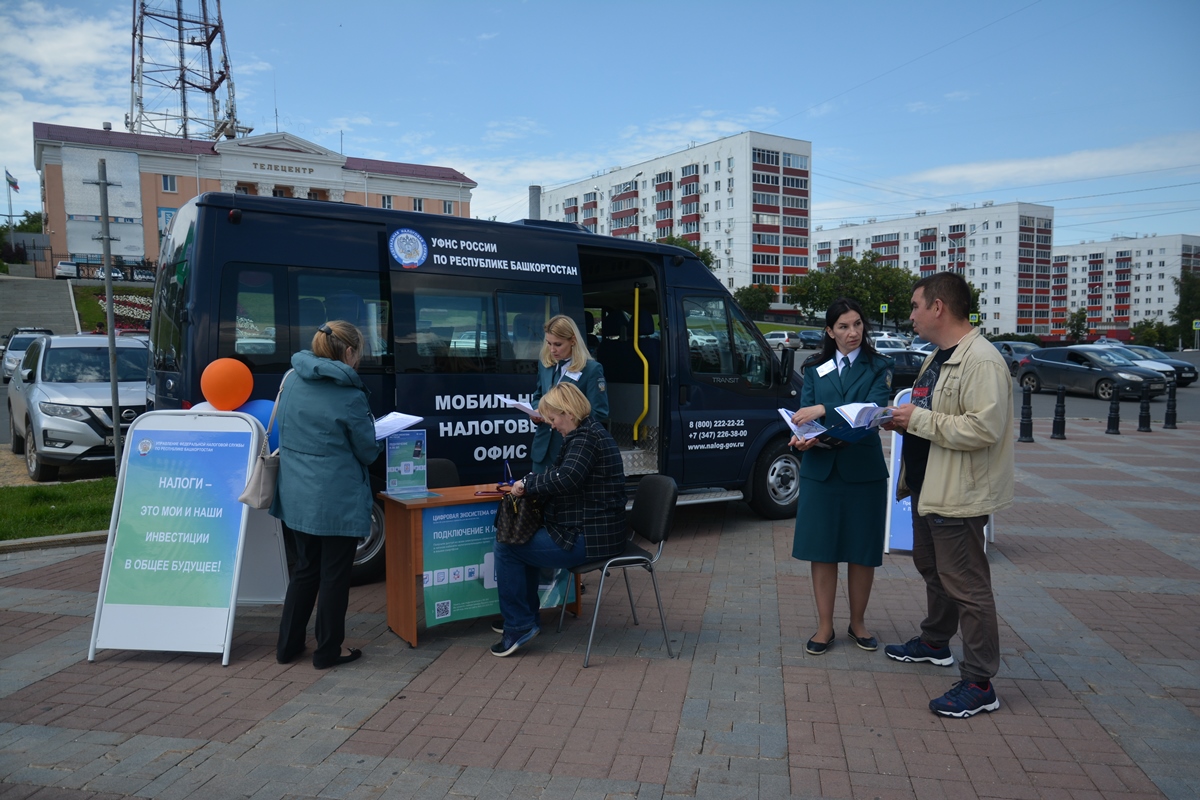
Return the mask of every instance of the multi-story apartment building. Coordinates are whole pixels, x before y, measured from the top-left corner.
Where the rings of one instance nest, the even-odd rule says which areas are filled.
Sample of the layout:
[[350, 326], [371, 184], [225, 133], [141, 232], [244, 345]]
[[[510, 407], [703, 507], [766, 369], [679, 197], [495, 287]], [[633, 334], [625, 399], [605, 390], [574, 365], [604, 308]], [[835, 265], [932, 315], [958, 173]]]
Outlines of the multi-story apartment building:
[[530, 215], [535, 218], [579, 223], [595, 233], [650, 241], [674, 234], [714, 253], [713, 271], [730, 291], [753, 283], [774, 286], [779, 292], [809, 268], [809, 208], [811, 193], [811, 142], [755, 132], [745, 132], [630, 166], [616, 168], [591, 178], [551, 189], [531, 192]]
[[1178, 278], [1183, 270], [1200, 274], [1200, 236], [1181, 234], [1159, 236], [1155, 234], [1139, 238], [1115, 236], [1109, 241], [1057, 244], [1053, 248], [1052, 334], [1065, 334], [1065, 317], [1079, 309], [1087, 309], [1089, 328], [1093, 333], [1128, 339], [1130, 329], [1139, 322], [1148, 319], [1170, 324], [1170, 315], [1178, 303], [1178, 291], [1172, 278]]
[[99, 193], [95, 183], [98, 159], [106, 160], [111, 235], [116, 236], [111, 253], [130, 263], [157, 260], [160, 237], [176, 210], [191, 197], [210, 191], [302, 198], [469, 217], [473, 181], [452, 168], [365, 159], [343, 155], [284, 132], [220, 141], [193, 140], [113, 131], [107, 122], [102, 130], [33, 123], [35, 165], [40, 174], [45, 228], [52, 254], [39, 263], [39, 275], [50, 278], [49, 265], [59, 259], [99, 263], [101, 251]]
[[812, 233], [815, 268], [829, 268], [841, 254], [859, 258], [867, 251], [875, 251], [881, 261], [908, 269], [920, 278], [939, 270], [954, 270], [980, 289], [980, 325], [988, 335], [1006, 332], [1049, 334], [1051, 329], [1051, 264], [1054, 208], [1019, 202], [996, 205], [989, 202], [972, 208], [954, 206], [940, 213], [917, 212], [916, 216], [881, 222], [872, 219], [862, 224], [845, 224], [830, 231], [817, 226]]

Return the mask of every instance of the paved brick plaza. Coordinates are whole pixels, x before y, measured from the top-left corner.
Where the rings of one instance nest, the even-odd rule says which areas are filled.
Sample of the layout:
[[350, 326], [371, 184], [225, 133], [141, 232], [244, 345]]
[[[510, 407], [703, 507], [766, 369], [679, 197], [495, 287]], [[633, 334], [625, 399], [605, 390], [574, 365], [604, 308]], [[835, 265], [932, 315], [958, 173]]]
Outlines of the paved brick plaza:
[[[348, 643], [365, 649], [362, 661], [326, 672], [273, 661], [278, 607], [244, 610], [238, 617], [231, 666], [222, 668], [219, 657], [101, 650], [94, 665], [85, 661], [103, 547], [29, 551], [0, 562], [0, 797], [6, 798], [483, 798], [842, 797], [865, 798], [1195, 798], [1200, 792], [1200, 428], [1105, 437], [1103, 422], [1072, 421], [1066, 441], [1051, 441], [1048, 421], [1036, 425], [1037, 443], [1017, 445], [1017, 505], [1000, 515], [991, 556], [1001, 622], [1000, 711], [963, 721], [934, 717], [925, 704], [957, 679], [957, 668], [900, 664], [858, 649], [843, 635], [825, 657], [806, 656], [803, 646], [816, 625], [806, 564], [790, 559], [792, 521], [762, 522], [741, 505], [682, 508], [659, 577], [678, 659], [667, 661], [647, 575], [633, 575], [642, 625], [633, 629], [620, 585], [605, 602], [590, 669], [580, 668], [588, 625], [572, 619], [558, 636], [549, 617], [530, 651], [505, 660], [486, 653], [495, 636], [481, 621], [433, 628], [413, 650], [385, 628], [383, 584], [353, 589]], [[924, 603], [923, 586], [907, 555], [896, 554], [878, 572], [867, 623], [882, 642], [912, 637]], [[847, 626], [846, 605], [839, 599], [836, 631]]]

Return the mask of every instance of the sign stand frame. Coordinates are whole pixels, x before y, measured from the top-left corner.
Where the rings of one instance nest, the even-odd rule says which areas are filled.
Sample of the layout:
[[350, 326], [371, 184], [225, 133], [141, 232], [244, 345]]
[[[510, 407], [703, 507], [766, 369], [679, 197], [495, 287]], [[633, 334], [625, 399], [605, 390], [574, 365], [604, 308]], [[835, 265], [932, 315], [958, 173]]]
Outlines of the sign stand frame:
[[[123, 449], [88, 652], [88, 662], [94, 662], [98, 649], [119, 649], [222, 653], [222, 666], [228, 666], [247, 543], [247, 529], [251, 514], [266, 514], [239, 503], [237, 499], [267, 436], [259, 420], [241, 412], [191, 411], [156, 411], [142, 415], [131, 425]], [[217, 536], [236, 534], [228, 595], [219, 591], [220, 605], [189, 606], [126, 602], [110, 603], [106, 619], [106, 599], [114, 573], [113, 564], [131, 460], [141, 441], [137, 436], [145, 431], [171, 432], [200, 443], [197, 432], [249, 434], [245, 443], [246, 459], [243, 467], [236, 453], [231, 453], [230, 471], [221, 473], [218, 480], [203, 485], [210, 492], [199, 502], [222, 503], [224, 509], [241, 512], [235, 529], [231, 525]], [[262, 578], [262, 586], [247, 587], [253, 603], [282, 602], [282, 597], [276, 598], [280, 584], [286, 592], [287, 565], [278, 523], [271, 528], [276, 547], [257, 548], [269, 562], [274, 559], [273, 548], [280, 557], [282, 581]], [[218, 634], [219, 642], [195, 643], [190, 638], [207, 625], [209, 635]], [[146, 591], [133, 581], [123, 591]], [[136, 626], [137, 630], [121, 630], [122, 624]], [[223, 611], [225, 617], [221, 633], [219, 616]], [[144, 455], [152, 450], [153, 439], [146, 437], [151, 443]], [[165, 566], [150, 571], [164, 571]]]

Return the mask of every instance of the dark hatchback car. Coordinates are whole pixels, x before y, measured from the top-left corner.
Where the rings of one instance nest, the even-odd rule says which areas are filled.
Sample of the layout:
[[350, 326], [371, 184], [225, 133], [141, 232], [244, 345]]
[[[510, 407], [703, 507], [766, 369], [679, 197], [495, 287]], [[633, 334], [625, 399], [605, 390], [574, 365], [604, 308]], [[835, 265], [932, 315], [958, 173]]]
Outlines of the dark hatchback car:
[[1148, 387], [1151, 397], [1163, 394], [1166, 390], [1166, 381], [1161, 373], [1134, 364], [1128, 359], [1104, 347], [1080, 345], [1035, 350], [1020, 361], [1018, 381], [1021, 386], [1028, 386], [1032, 391], [1053, 390], [1062, 385], [1069, 391], [1092, 395], [1102, 400], [1109, 400], [1116, 394], [1123, 397], [1139, 397], [1144, 387]]
[[1183, 388], [1195, 382], [1199, 378], [1197, 367], [1189, 362], [1172, 358], [1156, 348], [1144, 345], [1130, 344], [1124, 344], [1124, 348], [1132, 351], [1141, 358], [1155, 361], [1166, 364], [1175, 370], [1177, 386]]
[[894, 363], [892, 382], [892, 392], [913, 386], [922, 365], [929, 353], [908, 349], [880, 349], [880, 353], [893, 359]]
[[800, 341], [803, 348], [808, 349], [819, 349], [823, 346], [824, 334], [824, 330], [803, 330], [799, 332]]
[[1016, 378], [1021, 360], [1039, 347], [1035, 344], [1022, 341], [994, 341], [994, 345], [1009, 365], [1010, 373]]

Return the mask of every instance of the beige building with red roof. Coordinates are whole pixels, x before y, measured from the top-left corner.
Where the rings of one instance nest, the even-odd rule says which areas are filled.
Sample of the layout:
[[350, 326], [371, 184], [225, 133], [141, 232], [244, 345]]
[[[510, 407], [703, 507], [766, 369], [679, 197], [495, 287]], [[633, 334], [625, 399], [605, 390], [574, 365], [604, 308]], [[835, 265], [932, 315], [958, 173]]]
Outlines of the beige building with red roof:
[[109, 186], [108, 207], [112, 253], [128, 266], [157, 261], [160, 236], [181, 204], [206, 191], [293, 197], [469, 217], [471, 194], [477, 183], [452, 168], [348, 157], [285, 132], [229, 140], [203, 141], [37, 123], [33, 124], [35, 165], [40, 175], [44, 218], [51, 251], [39, 264], [39, 276], [59, 260], [98, 264], [101, 259], [99, 188], [96, 184], [98, 160], [105, 159]]

